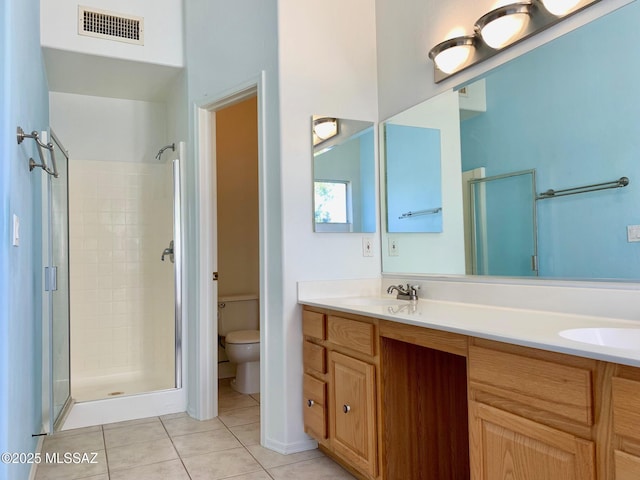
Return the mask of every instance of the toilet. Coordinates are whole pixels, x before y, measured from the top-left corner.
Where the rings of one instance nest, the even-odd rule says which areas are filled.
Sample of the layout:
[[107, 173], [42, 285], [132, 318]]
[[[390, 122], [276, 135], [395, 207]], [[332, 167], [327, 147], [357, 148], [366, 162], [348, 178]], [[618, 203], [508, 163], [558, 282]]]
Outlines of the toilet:
[[232, 380], [230, 385], [235, 391], [245, 394], [254, 394], [260, 392], [260, 343], [259, 320], [259, 308], [258, 295], [250, 295], [220, 296], [218, 304], [218, 334], [222, 339], [223, 346], [229, 361], [236, 364], [236, 377]]

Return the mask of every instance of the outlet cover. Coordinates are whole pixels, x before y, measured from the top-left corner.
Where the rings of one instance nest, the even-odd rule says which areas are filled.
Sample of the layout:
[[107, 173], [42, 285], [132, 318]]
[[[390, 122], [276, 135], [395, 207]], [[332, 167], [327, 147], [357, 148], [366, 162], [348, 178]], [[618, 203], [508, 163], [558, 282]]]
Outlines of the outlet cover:
[[640, 225], [628, 225], [627, 228], [627, 236], [628, 242], [640, 242]]
[[374, 256], [373, 251], [373, 241], [371, 237], [363, 237], [362, 240], [362, 255], [365, 257], [372, 257]]

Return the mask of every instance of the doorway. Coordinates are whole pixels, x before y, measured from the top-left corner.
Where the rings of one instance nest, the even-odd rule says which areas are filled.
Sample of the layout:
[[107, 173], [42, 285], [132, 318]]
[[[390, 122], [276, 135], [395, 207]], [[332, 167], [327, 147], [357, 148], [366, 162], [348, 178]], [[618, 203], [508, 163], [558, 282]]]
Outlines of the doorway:
[[[193, 403], [194, 416], [202, 421], [219, 415], [219, 367], [225, 363], [218, 364], [219, 345], [218, 338], [218, 313], [220, 293], [230, 291], [234, 284], [242, 286], [243, 294], [253, 294], [258, 298], [260, 349], [260, 384], [264, 385], [265, 333], [265, 320], [267, 308], [265, 272], [266, 257], [265, 250], [265, 196], [264, 119], [264, 72], [254, 79], [218, 95], [211, 95], [197, 106], [196, 142], [198, 247], [198, 322], [195, 340], [198, 358], [190, 374], [193, 376], [198, 394]], [[218, 169], [218, 162], [224, 160], [218, 157], [218, 134], [225, 135], [223, 131], [218, 132], [217, 123], [224, 120], [227, 108], [236, 106], [240, 109], [246, 100], [244, 107], [252, 111], [252, 140], [257, 146], [257, 155], [253, 154], [253, 167], [255, 179], [251, 188], [254, 208], [253, 219], [245, 224], [251, 225], [253, 239], [257, 228], [257, 251], [255, 239], [252, 243], [251, 266], [253, 281], [246, 281], [246, 273], [239, 263], [220, 261], [218, 251], [222, 256], [225, 249], [218, 244], [223, 241], [221, 220], [217, 216], [223, 212], [234, 222], [238, 219], [226, 209], [228, 202], [236, 202], [245, 197], [247, 192], [246, 179], [232, 188], [230, 196], [218, 198], [218, 175], [224, 175], [225, 166]], [[223, 366], [222, 376], [233, 375], [232, 367]], [[231, 170], [240, 168], [232, 159], [228, 166]], [[235, 275], [236, 279], [225, 286], [225, 280], [230, 281]], [[265, 407], [261, 401], [258, 412]]]

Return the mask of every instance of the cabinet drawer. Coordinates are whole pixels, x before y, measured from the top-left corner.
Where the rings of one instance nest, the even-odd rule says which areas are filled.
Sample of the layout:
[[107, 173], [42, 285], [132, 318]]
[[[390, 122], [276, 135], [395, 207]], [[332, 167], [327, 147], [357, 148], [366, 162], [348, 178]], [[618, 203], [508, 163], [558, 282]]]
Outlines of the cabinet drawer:
[[372, 324], [355, 320], [329, 315], [327, 321], [327, 330], [328, 340], [334, 344], [344, 346], [356, 351], [369, 355], [375, 355], [375, 346], [374, 342], [375, 334], [375, 326]]
[[585, 368], [575, 367], [476, 346], [469, 346], [469, 373], [471, 388], [481, 390], [548, 412], [558, 415], [585, 425], [593, 425], [592, 384], [591, 371]]
[[612, 390], [613, 410], [614, 432], [619, 435], [631, 438], [631, 439], [640, 440], [640, 382], [618, 377], [612, 378]]
[[323, 439], [327, 438], [326, 395], [326, 383], [316, 379], [305, 373], [303, 380], [304, 407], [303, 405], [305, 432], [317, 439]]
[[303, 346], [303, 362], [305, 369], [311, 369], [322, 374], [326, 373], [326, 351], [324, 347], [305, 340]]
[[640, 476], [640, 458], [618, 450], [614, 450], [615, 480], [637, 480]]
[[303, 310], [303, 335], [315, 338], [321, 340], [325, 340], [326, 336], [325, 315], [321, 313]]

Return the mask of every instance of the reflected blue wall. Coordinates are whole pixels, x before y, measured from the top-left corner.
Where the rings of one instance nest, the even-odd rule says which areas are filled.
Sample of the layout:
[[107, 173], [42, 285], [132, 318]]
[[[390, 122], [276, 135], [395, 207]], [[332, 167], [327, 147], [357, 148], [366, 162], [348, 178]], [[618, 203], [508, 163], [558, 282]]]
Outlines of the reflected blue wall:
[[[42, 368], [41, 292], [40, 288], [41, 270], [40, 239], [42, 230], [39, 197], [40, 173], [27, 170], [29, 156], [38, 157], [31, 139], [18, 146], [16, 140], [16, 126], [21, 126], [27, 132], [46, 129], [48, 125], [48, 90], [40, 49], [39, 0], [2, 0], [2, 55], [0, 145], [2, 164], [0, 179], [0, 451], [26, 453], [35, 451], [37, 440], [32, 434], [41, 432]], [[28, 478], [30, 465], [6, 465], [0, 463], [0, 479], [21, 480]], [[20, 247], [11, 246], [11, 226], [13, 213], [20, 217]]]
[[389, 233], [402, 232], [442, 232], [442, 218], [443, 212], [400, 219], [403, 213], [432, 209], [442, 207], [441, 156], [440, 130], [435, 129], [402, 125], [386, 124], [385, 128], [387, 208], [387, 227]]
[[616, 278], [640, 279], [640, 243], [627, 243], [626, 225], [640, 223], [640, 210], [634, 206], [640, 204], [640, 97], [636, 91], [635, 82], [640, 76], [640, 2], [635, 2], [504, 65], [487, 77], [487, 112], [461, 123], [463, 170], [485, 166], [487, 176], [536, 168], [538, 192], [614, 180], [627, 175], [632, 182], [625, 188], [538, 201], [540, 275], [557, 277]]

